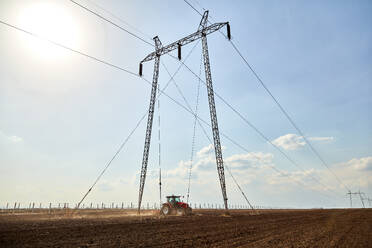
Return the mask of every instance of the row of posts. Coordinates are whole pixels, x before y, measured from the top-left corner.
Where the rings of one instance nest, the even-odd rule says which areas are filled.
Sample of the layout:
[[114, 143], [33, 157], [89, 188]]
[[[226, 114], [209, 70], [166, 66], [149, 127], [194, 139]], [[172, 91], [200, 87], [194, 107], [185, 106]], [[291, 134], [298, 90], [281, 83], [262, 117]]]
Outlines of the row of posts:
[[[9, 203], [6, 204], [6, 207], [0, 208], [1, 211], [14, 211], [18, 210], [29, 211], [33, 212], [34, 211], [43, 209], [56, 210], [76, 208], [77, 204], [73, 205], [69, 203], [63, 203], [53, 204], [51, 203], [44, 205], [42, 203], [38, 203], [32, 202], [27, 205], [21, 207], [21, 203], [15, 201], [14, 205]], [[123, 202], [119, 204], [117, 203], [111, 203], [107, 204], [102, 202], [103, 203], [96, 203], [84, 204], [80, 205], [80, 209], [137, 209], [137, 206], [131, 202], [126, 204]], [[224, 208], [223, 204], [197, 203], [193, 203], [188, 204], [194, 209], [222, 209]], [[152, 204], [148, 203], [142, 205], [140, 209], [159, 209], [159, 204], [157, 203]], [[229, 204], [229, 209], [250, 209], [250, 207], [245, 205], [233, 204]], [[273, 209], [272, 207], [256, 206], [252, 206], [256, 209]]]

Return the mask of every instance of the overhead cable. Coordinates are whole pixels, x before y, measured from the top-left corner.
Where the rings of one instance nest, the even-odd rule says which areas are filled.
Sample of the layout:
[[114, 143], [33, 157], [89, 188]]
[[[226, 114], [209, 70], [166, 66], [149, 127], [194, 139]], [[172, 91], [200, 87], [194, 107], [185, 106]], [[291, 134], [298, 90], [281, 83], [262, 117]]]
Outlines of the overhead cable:
[[[329, 166], [322, 157], [318, 151], [317, 151], [306, 137], [300, 128], [295, 124], [294, 120], [290, 117], [288, 113], [264, 83], [262, 80], [240, 51], [232, 40], [229, 40], [234, 49], [241, 58], [246, 66], [249, 68], [258, 81], [273, 100], [277, 105], [283, 114], [284, 114], [291, 124], [303, 138], [313, 152], [318, 158], [321, 161], [322, 165], [326, 167], [342, 186], [348, 190], [350, 189], [341, 181], [341, 180], [331, 169]], [[203, 15], [191, 4], [186, 0], [182, 0], [201, 16]], [[221, 31], [220, 33], [226, 38], [226, 37]]]
[[73, 0], [71, 0], [69, 1], [76, 5], [80, 7], [98, 17], [104, 20], [109, 23], [125, 32], [138, 39], [149, 45], [154, 47], [154, 44], [151, 43], [147, 41], [139, 36], [117, 24], [113, 22], [96, 12], [77, 2]]
[[[55, 45], [66, 49], [79, 54], [83, 56], [87, 57], [96, 61], [112, 67], [130, 74], [134, 76], [139, 77], [137, 74], [121, 67], [117, 66], [113, 64], [98, 58], [87, 54], [69, 47], [41, 36], [37, 34], [30, 32], [21, 28], [8, 23], [0, 20], [0, 24], [1, 23], [7, 26], [23, 32], [33, 36], [47, 41]], [[177, 71], [180, 69], [182, 65], [184, 66], [191, 72], [196, 76], [205, 84], [205, 82], [192, 71], [182, 60], [180, 66]], [[163, 93], [169, 98], [177, 104], [185, 109], [185, 110], [189, 111], [188, 109], [174, 99], [169, 96], [169, 95], [165, 94], [163, 90], [161, 92]], [[142, 78], [145, 81], [150, 84], [152, 83], [149, 80]], [[227, 102], [214, 92], [218, 97], [226, 103], [228, 103]], [[196, 115], [191, 111], [190, 113], [194, 115]], [[233, 107], [229, 105], [227, 105], [231, 108]], [[173, 57], [172, 54], [171, 57]]]

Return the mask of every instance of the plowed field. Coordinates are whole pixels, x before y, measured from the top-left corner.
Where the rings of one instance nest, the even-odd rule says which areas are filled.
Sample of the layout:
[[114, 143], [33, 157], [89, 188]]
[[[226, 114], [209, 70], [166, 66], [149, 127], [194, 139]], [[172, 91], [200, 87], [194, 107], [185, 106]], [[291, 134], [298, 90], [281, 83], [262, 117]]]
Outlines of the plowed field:
[[74, 214], [48, 214], [44, 213], [22, 214], [0, 213], [0, 247], [361, 247], [365, 248], [372, 247], [372, 209], [353, 209], [351, 210], [271, 210], [261, 211], [260, 215], [250, 215], [250, 211], [240, 210], [231, 211], [231, 216], [224, 216], [222, 211], [212, 210], [199, 210], [189, 217], [178, 216], [161, 218], [150, 211], [145, 212], [145, 216], [137, 217], [133, 211], [115, 210], [84, 210]]

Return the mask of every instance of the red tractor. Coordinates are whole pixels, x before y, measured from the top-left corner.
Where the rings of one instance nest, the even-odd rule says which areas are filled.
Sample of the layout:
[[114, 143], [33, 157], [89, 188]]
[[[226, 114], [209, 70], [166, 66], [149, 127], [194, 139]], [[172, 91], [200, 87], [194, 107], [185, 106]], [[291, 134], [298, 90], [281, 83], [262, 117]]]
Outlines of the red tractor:
[[182, 196], [177, 196], [174, 195], [170, 196], [166, 196], [167, 200], [167, 202], [165, 203], [163, 203], [162, 207], [160, 210], [160, 214], [165, 215], [189, 215], [192, 213], [192, 209], [188, 204], [181, 201], [180, 198]]

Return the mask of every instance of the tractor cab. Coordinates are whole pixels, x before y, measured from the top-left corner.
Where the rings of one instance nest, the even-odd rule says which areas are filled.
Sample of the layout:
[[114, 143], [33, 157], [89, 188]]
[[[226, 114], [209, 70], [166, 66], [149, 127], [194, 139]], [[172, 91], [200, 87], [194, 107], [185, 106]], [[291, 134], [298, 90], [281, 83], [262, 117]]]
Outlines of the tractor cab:
[[178, 203], [181, 203], [180, 197], [182, 196], [178, 196], [172, 195], [173, 196], [169, 196], [165, 197], [167, 198], [167, 203], [171, 204], [174, 207], [178, 205], [180, 204]]

